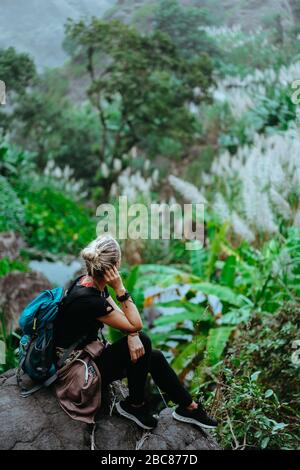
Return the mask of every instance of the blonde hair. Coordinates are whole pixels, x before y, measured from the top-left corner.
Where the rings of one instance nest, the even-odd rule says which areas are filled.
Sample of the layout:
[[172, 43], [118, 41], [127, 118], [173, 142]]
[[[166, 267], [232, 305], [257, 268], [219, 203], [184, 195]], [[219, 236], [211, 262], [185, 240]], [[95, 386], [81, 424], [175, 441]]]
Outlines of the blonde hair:
[[85, 263], [88, 274], [94, 277], [101, 277], [107, 269], [111, 268], [119, 264], [121, 257], [121, 252], [120, 247], [118, 243], [112, 236], [108, 235], [103, 235], [98, 237], [86, 246], [81, 252], [81, 256]]

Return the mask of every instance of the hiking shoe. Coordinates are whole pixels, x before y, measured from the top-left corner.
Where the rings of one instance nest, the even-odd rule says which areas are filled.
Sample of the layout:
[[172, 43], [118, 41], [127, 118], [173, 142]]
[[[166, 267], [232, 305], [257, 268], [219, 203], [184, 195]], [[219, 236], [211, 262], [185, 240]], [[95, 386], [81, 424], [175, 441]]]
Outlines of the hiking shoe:
[[178, 406], [172, 414], [174, 419], [185, 423], [194, 424], [202, 428], [210, 429], [217, 428], [218, 422], [207, 414], [201, 404], [198, 404], [198, 408], [193, 410], [189, 410], [183, 407]]
[[139, 426], [144, 429], [150, 430], [157, 426], [157, 419], [152, 416], [149, 411], [147, 405], [144, 405], [139, 407], [135, 407], [130, 404], [128, 400], [124, 400], [117, 403], [116, 408], [120, 415], [133, 421]]

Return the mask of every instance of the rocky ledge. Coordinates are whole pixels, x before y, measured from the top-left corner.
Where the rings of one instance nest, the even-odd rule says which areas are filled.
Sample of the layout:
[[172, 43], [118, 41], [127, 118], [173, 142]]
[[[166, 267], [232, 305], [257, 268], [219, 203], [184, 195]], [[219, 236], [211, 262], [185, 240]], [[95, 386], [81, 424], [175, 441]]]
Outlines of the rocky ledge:
[[52, 391], [47, 389], [41, 391], [27, 398], [20, 397], [14, 370], [11, 370], [0, 376], [0, 450], [86, 450], [90, 449], [97, 450], [209, 450], [218, 450], [218, 445], [210, 433], [186, 424], [175, 422], [172, 417], [170, 408], [164, 409], [159, 416], [159, 423], [156, 429], [151, 432], [144, 432], [133, 423], [114, 414], [112, 403], [128, 394], [126, 388], [119, 382], [115, 382], [108, 393], [104, 395], [103, 403], [95, 427], [71, 420], [60, 407]]

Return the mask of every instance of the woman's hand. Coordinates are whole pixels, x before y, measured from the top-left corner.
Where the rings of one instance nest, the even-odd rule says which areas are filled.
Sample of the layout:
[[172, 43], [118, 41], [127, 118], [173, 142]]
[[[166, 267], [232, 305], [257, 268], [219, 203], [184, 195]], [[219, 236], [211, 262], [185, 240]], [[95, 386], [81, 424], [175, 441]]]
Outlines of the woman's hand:
[[132, 363], [136, 363], [138, 359], [144, 355], [145, 353], [144, 347], [138, 335], [133, 335], [135, 336], [128, 335], [128, 346], [131, 358]]
[[125, 293], [125, 289], [120, 275], [116, 267], [113, 267], [113, 268], [106, 270], [104, 274], [104, 279], [107, 285], [108, 285], [113, 288], [117, 295], [120, 296], [124, 294]]

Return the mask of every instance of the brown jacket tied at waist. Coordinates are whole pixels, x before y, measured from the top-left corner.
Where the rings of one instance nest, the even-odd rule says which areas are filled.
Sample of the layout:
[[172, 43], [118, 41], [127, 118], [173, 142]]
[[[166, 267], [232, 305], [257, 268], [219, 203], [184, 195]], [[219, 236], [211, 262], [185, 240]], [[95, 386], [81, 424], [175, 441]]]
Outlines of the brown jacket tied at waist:
[[[104, 346], [100, 341], [93, 341], [82, 349], [73, 351], [67, 359], [62, 367], [58, 371], [58, 378], [55, 384], [55, 392], [61, 407], [72, 419], [88, 423], [94, 423], [96, 414], [101, 404], [101, 375], [93, 359], [97, 357], [102, 353]], [[63, 354], [63, 350], [57, 347], [56, 352], [59, 358]]]

